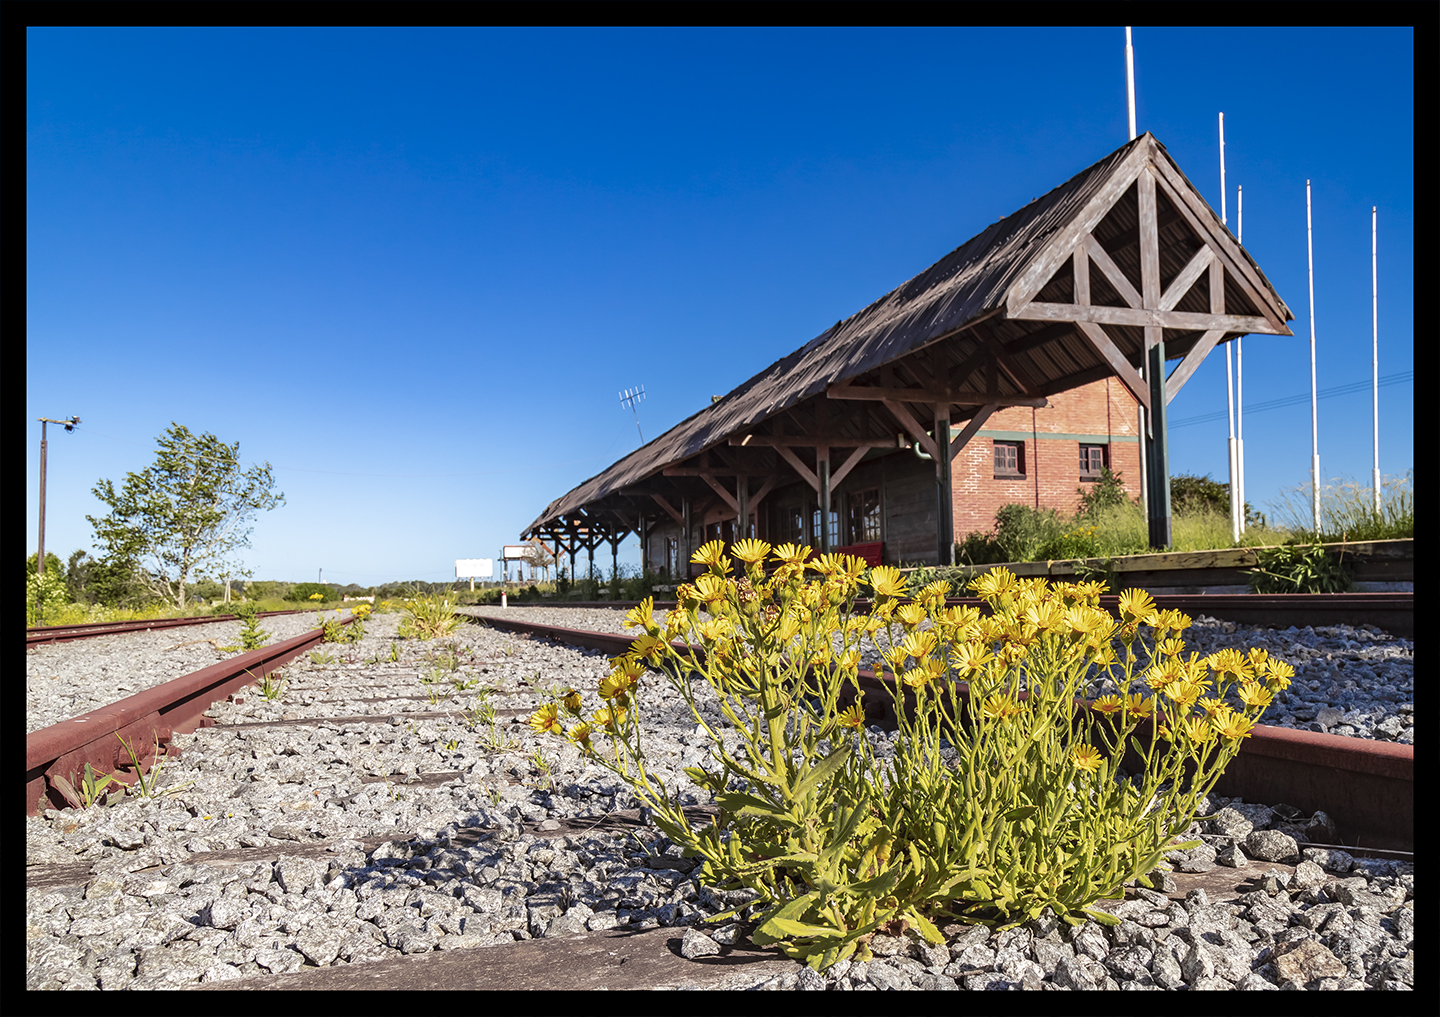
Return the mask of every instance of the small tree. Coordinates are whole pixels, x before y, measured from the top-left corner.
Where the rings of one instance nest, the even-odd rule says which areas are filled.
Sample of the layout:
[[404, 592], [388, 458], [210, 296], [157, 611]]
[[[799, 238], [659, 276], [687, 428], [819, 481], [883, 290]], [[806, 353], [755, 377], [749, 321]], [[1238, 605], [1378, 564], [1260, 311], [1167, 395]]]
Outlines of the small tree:
[[532, 539], [528, 544], [523, 560], [532, 567], [532, 578], [535, 571], [539, 570], [544, 572], [545, 579], [549, 579], [549, 568], [554, 562], [554, 557], [546, 546], [538, 540]]
[[183, 609], [186, 602], [186, 586], [198, 578], [250, 575], [230, 557], [237, 548], [249, 546], [249, 522], [257, 512], [283, 504], [284, 495], [273, 492], [274, 483], [269, 462], [243, 471], [239, 462], [239, 443], [227, 444], [210, 433], [196, 435], [174, 422], [159, 441], [156, 463], [139, 473], [130, 473], [118, 493], [109, 479], [102, 479], [92, 492], [111, 509], [106, 517], [88, 517], [109, 560], [136, 561], [135, 575], [157, 596]]

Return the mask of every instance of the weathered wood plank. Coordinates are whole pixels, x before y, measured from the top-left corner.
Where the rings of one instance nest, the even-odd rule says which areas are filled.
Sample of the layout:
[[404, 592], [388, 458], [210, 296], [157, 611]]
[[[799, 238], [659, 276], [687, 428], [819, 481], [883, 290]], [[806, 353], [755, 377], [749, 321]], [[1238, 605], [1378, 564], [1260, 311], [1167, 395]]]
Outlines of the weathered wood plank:
[[1114, 170], [1110, 178], [1071, 223], [1057, 233], [1010, 287], [1006, 300], [1007, 317], [1015, 318], [1018, 310], [1031, 301], [1072, 253], [1082, 237], [1090, 233], [1134, 181], [1149, 159], [1149, 145], [1139, 145]]
[[931, 437], [902, 403], [891, 400], [886, 400], [882, 403], [891, 413], [900, 424], [924, 449], [933, 458], [936, 451], [935, 443]]
[[867, 452], [867, 448], [862, 447], [854, 450], [846, 459], [837, 470], [833, 471], [830, 476], [830, 483], [832, 490], [840, 485], [844, 479], [850, 472], [863, 458]]
[[[1201, 247], [1173, 281], [1162, 297], [1158, 306], [1162, 310], [1172, 310], [1191, 288], [1205, 270], [1214, 262], [1215, 256], [1214, 250], [1207, 245]], [[1223, 307], [1217, 312], [1212, 305], [1212, 313], [1223, 313]]]
[[701, 475], [705, 481], [721, 498], [730, 508], [734, 512], [738, 514], [740, 510], [740, 506], [738, 500], [733, 496], [710, 474], [706, 473]]
[[1077, 325], [1095, 349], [1108, 363], [1111, 369], [1121, 380], [1140, 403], [1148, 410], [1150, 406], [1150, 398], [1149, 387], [1138, 371], [1132, 366], [1103, 330], [1096, 324], [1086, 321], [1078, 321]]
[[1261, 279], [1248, 258], [1240, 250], [1208, 205], [1201, 203], [1165, 158], [1155, 158], [1156, 181], [1198, 237], [1207, 240], [1223, 254], [1232, 278], [1272, 326], [1266, 329], [1248, 329], [1244, 331], [1283, 335], [1293, 334], [1284, 323], [1285, 309], [1270, 295], [1269, 288]]
[[[729, 438], [729, 445], [739, 447], [768, 447], [772, 448], [789, 447], [815, 447], [817, 440], [815, 436], [783, 436], [756, 434], [741, 435]], [[828, 446], [835, 447], [893, 448], [897, 445], [893, 438], [860, 438], [831, 435], [824, 438]]]
[[1014, 316], [1017, 320], [1067, 321], [1165, 328], [1184, 331], [1203, 331], [1217, 328], [1229, 332], [1290, 335], [1289, 328], [1278, 332], [1265, 317], [1244, 315], [1224, 315], [1141, 308], [1125, 308], [1096, 305], [1083, 306], [1032, 301]]
[[1173, 400], [1188, 379], [1200, 365], [1205, 357], [1225, 333], [1218, 331], [1207, 331], [1195, 344], [1182, 361], [1171, 373], [1167, 379], [1165, 391], [1167, 405]]
[[789, 463], [799, 476], [808, 483], [810, 487], [818, 493], [820, 484], [817, 474], [808, 467], [788, 446], [775, 446], [778, 454]]
[[1092, 235], [1087, 235], [1083, 240], [1082, 245], [1086, 253], [1130, 307], [1140, 307], [1144, 306], [1141, 294], [1135, 290], [1133, 285], [1109, 255]]
[[652, 494], [651, 496], [671, 517], [677, 524], [684, 525], [684, 520], [682, 513], [673, 507], [667, 499], [658, 494]]
[[995, 410], [999, 408], [999, 404], [992, 403], [984, 406], [975, 414], [960, 433], [950, 441], [950, 455], [951, 461], [962, 450], [980, 429]]
[[1160, 286], [1157, 213], [1154, 173], [1149, 166], [1138, 175], [1138, 207], [1140, 246], [1141, 286], [1142, 303], [1136, 306], [1147, 308], [1158, 308], [1161, 295]]
[[[1091, 299], [1089, 276], [1089, 257], [1086, 248], [1083, 244], [1075, 249], [1072, 259], [1073, 285], [1073, 302], [1079, 305], [1090, 305]], [[1086, 239], [1092, 239], [1088, 234]]]

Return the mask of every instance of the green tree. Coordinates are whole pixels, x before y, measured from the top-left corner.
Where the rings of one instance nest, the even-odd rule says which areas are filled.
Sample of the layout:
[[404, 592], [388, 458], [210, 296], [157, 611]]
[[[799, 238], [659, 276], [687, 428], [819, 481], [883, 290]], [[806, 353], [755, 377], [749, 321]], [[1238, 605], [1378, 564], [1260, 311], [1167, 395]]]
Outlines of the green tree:
[[156, 462], [139, 473], [129, 473], [118, 493], [109, 479], [102, 479], [92, 492], [111, 509], [106, 517], [88, 517], [107, 560], [136, 562], [135, 574], [154, 595], [181, 608], [186, 604], [186, 586], [198, 579], [250, 575], [231, 557], [237, 549], [249, 545], [249, 523], [257, 513], [284, 503], [284, 495], [273, 492], [274, 482], [269, 462], [243, 470], [239, 461], [240, 443], [226, 444], [211, 433], [194, 434], [187, 428], [174, 422], [159, 440]]
[[42, 624], [45, 617], [69, 602], [63, 564], [57, 555], [47, 552], [45, 569], [43, 575], [37, 575], [37, 554], [31, 554], [27, 560], [27, 625]]

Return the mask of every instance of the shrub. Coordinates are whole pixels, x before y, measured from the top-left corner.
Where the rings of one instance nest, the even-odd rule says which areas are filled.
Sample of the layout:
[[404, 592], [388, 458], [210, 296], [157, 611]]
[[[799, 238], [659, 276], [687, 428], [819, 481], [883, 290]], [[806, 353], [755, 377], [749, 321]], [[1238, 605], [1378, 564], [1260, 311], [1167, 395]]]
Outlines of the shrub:
[[438, 593], [414, 595], [404, 602], [405, 614], [396, 633], [402, 638], [412, 638], [427, 640], [447, 635], [462, 622], [461, 617], [455, 614], [455, 602], [449, 595]]
[[[704, 861], [700, 881], [723, 890], [750, 889], [760, 913], [753, 937], [821, 970], [853, 954], [866, 959], [871, 934], [911, 925], [932, 942], [942, 942], [936, 922], [955, 920], [1009, 927], [1051, 911], [1071, 924], [1117, 921], [1093, 904], [1154, 871], [1175, 842], [1272, 697], [1294, 671], [1257, 650], [1186, 659], [1178, 636], [1191, 622], [1177, 612], [1156, 612], [1148, 594], [1122, 593], [1120, 622], [1097, 607], [1101, 586], [1021, 581], [1001, 568], [970, 584], [994, 613], [944, 605], [949, 583], [933, 583], [915, 603], [899, 604], [905, 586], [897, 570], [834, 554], [806, 564], [809, 548], [779, 547], [769, 578], [761, 569], [771, 545], [746, 539], [732, 549], [745, 574], [736, 579], [718, 540], [694, 555], [709, 572], [677, 590], [678, 608], [660, 625], [648, 600], [627, 615], [627, 626], [643, 630], [598, 688], [602, 706], [585, 719], [579, 694], [542, 706], [529, 720], [536, 730], [565, 736], [592, 760], [624, 778], [670, 840]], [[716, 766], [685, 771], [721, 808], [714, 823], [692, 831], [678, 800], [646, 766], [641, 716], [651, 669], [660, 672], [711, 738]], [[887, 636], [888, 694], [900, 724], [894, 757], [878, 758], [866, 734], [864, 693], [857, 679], [862, 634]], [[1091, 666], [1108, 674], [1122, 691], [1080, 710], [1076, 699]], [[698, 705], [692, 676], [699, 675], [719, 700], [724, 726]], [[1118, 773], [1127, 746], [1135, 747], [1141, 771], [1132, 779]], [[863, 584], [874, 592], [872, 615], [850, 613]], [[1237, 683], [1245, 706], [1237, 712], [1221, 701]], [[705, 654], [674, 640], [695, 632]], [[1129, 692], [1138, 680], [1154, 693]]]
[[333, 599], [333, 593], [330, 587], [324, 584], [306, 582], [293, 585], [284, 595], [284, 599], [288, 601], [307, 603], [318, 594], [322, 601]]
[[1322, 593], [1343, 592], [1351, 587], [1351, 576], [1339, 558], [1318, 545], [1309, 546], [1290, 545], [1282, 547], [1261, 550], [1257, 554], [1257, 568], [1247, 571], [1251, 587], [1259, 594], [1289, 593]]

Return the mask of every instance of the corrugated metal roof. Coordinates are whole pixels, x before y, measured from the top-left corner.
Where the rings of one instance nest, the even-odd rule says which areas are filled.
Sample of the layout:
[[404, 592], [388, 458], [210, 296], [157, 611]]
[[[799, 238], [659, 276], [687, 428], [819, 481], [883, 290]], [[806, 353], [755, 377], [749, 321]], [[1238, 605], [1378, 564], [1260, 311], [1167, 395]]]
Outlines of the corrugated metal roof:
[[1137, 147], [1159, 143], [1147, 132], [1009, 216], [998, 221], [919, 274], [763, 370], [723, 397], [553, 502], [525, 529], [526, 533], [727, 440], [732, 435], [747, 433], [772, 416], [824, 392], [828, 386], [857, 376], [908, 355], [1005, 305], [1009, 288], [1052, 237], [1086, 207], [1118, 167]]

